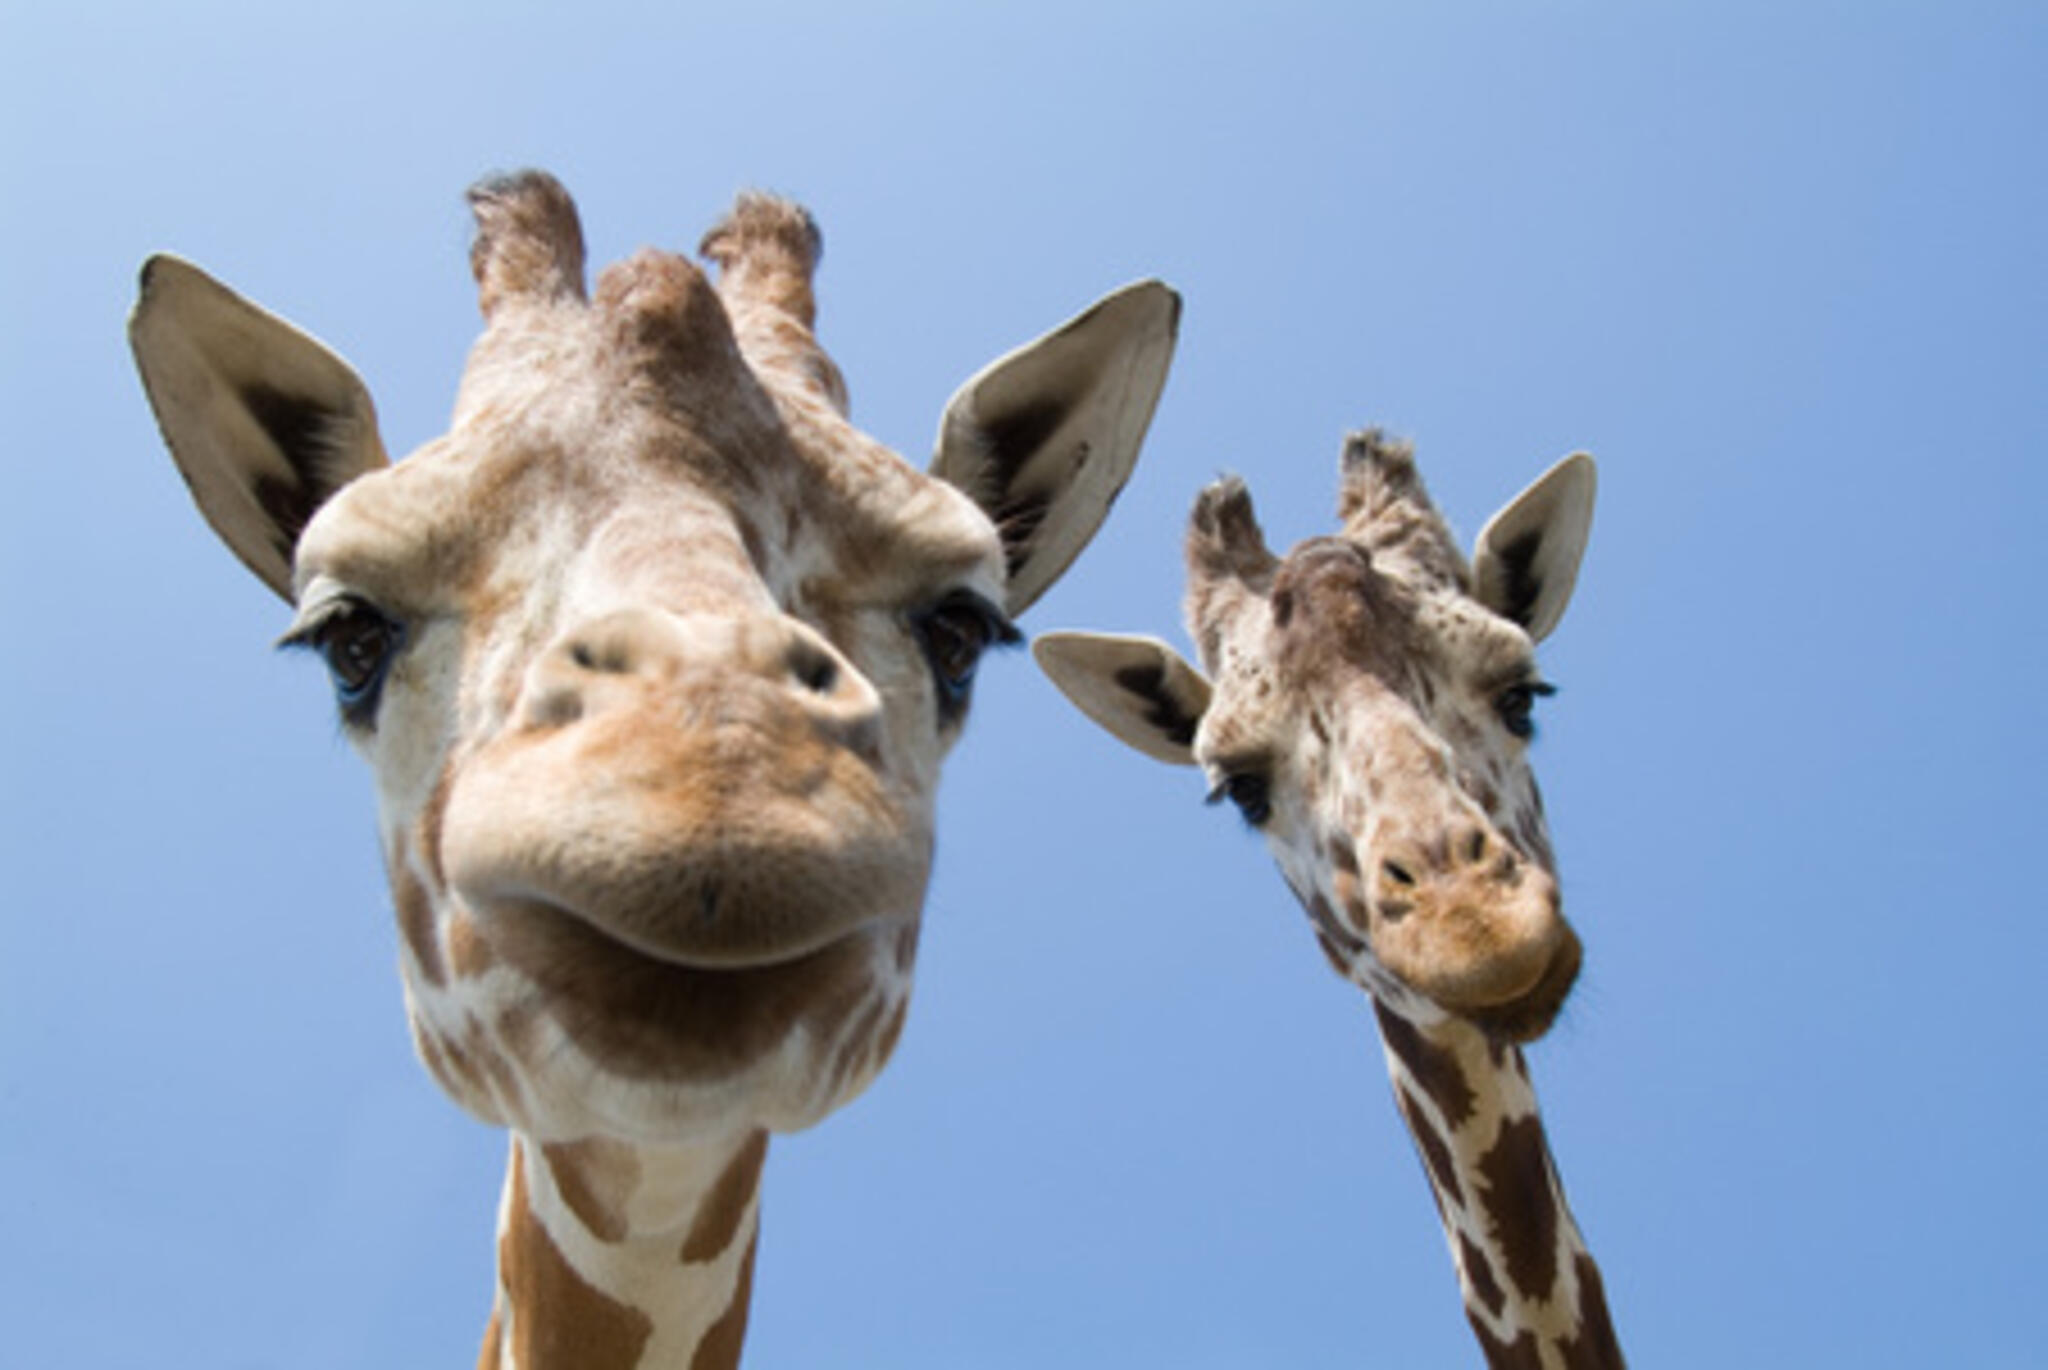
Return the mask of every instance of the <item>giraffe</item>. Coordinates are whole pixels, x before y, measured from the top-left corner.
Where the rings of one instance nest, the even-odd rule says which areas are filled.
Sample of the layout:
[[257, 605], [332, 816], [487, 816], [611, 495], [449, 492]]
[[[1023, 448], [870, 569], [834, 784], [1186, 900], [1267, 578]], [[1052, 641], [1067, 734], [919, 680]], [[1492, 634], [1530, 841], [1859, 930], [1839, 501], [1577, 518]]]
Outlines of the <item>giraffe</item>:
[[746, 1327], [768, 1135], [808, 1127], [861, 1093], [890, 1056], [905, 1020], [928, 873], [940, 763], [964, 727], [978, 661], [1083, 549], [1131, 471], [1174, 350], [1179, 297], [1157, 281], [1132, 285], [969, 379], [948, 404], [932, 469], [923, 473], [850, 424], [844, 380], [814, 336], [817, 227], [796, 204], [749, 192], [701, 243], [716, 280], [685, 256], [648, 249], [602, 272], [589, 291], [577, 209], [552, 176], [527, 171], [474, 186], [472, 266], [484, 318], [445, 434], [388, 463], [365, 383], [328, 348], [172, 256], [148, 261], [129, 329], [142, 380], [173, 458], [215, 533], [296, 615], [283, 640], [325, 659], [345, 734], [373, 772], [409, 1025], [420, 1061], [459, 1106], [510, 1133], [492, 1301], [479, 1366], [608, 1370], [736, 1366]]
[[1268, 550], [1243, 481], [1227, 477], [1199, 494], [1187, 536], [1187, 617], [1202, 669], [1155, 638], [1049, 632], [1033, 644], [1040, 666], [1083, 713], [1148, 757], [1205, 770], [1213, 803], [1228, 799], [1265, 839], [1333, 969], [1371, 995], [1397, 1102], [1433, 1190], [1471, 1325], [1491, 1366], [1577, 1370], [1621, 1365], [1598, 1270], [1566, 1203], [1521, 1047], [1549, 1029], [1580, 969], [1581, 945], [1562, 913], [1551, 842], [1527, 756], [1536, 700], [1552, 691], [1536, 670], [1533, 646], [1554, 628], [1571, 593], [1589, 529], [1595, 481], [1592, 459], [1577, 453], [1556, 465], [1485, 525], [1469, 566], [1425, 491], [1409, 447], [1374, 430], [1352, 435], [1343, 448], [1339, 535], [1311, 538], [1280, 559]]

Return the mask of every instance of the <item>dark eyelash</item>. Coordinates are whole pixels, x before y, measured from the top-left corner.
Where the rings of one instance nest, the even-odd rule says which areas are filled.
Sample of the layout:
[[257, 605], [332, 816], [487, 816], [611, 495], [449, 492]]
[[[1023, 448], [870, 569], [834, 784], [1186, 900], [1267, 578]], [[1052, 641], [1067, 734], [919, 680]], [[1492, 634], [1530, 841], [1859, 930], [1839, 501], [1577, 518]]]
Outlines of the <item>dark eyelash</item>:
[[1205, 802], [1212, 805], [1228, 800], [1236, 806], [1247, 824], [1254, 828], [1261, 828], [1271, 817], [1270, 778], [1261, 770], [1239, 770], [1226, 773], [1206, 797]]
[[353, 596], [341, 596], [330, 602], [284, 637], [278, 644], [281, 648], [312, 650], [320, 655], [329, 670], [344, 723], [365, 729], [373, 725], [378, 704], [392, 664], [406, 644], [408, 634], [404, 624], [367, 601]]
[[942, 718], [950, 723], [963, 715], [980, 662], [988, 650], [1014, 646], [1022, 641], [1022, 634], [998, 608], [980, 595], [958, 590], [911, 617], [938, 691]]
[[1526, 741], [1534, 738], [1536, 730], [1533, 714], [1534, 702], [1540, 698], [1547, 698], [1557, 693], [1557, 687], [1541, 680], [1527, 680], [1508, 686], [1495, 695], [1494, 706], [1504, 726], [1510, 734]]

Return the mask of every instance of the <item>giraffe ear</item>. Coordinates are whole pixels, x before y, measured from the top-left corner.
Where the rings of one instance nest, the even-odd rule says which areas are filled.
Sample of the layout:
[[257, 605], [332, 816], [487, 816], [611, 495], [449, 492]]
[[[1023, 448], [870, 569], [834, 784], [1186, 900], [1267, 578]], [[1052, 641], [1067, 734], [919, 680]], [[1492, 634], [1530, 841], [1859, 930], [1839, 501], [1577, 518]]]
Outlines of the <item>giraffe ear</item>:
[[128, 324], [131, 347], [164, 438], [203, 515], [227, 546], [271, 589], [289, 601], [292, 597], [291, 566], [298, 535], [320, 505], [355, 476], [387, 464], [368, 391], [354, 371], [322, 343], [247, 301], [182, 259], [159, 254], [142, 267], [139, 299]]
[[1192, 742], [1212, 694], [1208, 680], [1165, 643], [1153, 638], [1053, 631], [1039, 636], [1033, 643], [1033, 656], [1050, 679], [1084, 714], [1121, 741], [1152, 758], [1174, 764], [1195, 765]]
[[1496, 612], [1523, 626], [1536, 641], [1545, 638], [1561, 619], [1571, 595], [1590, 531], [1596, 484], [1594, 460], [1583, 451], [1564, 458], [1491, 518], [1479, 535], [1473, 562], [1475, 597]]
[[1062, 326], [990, 364], [954, 393], [942, 420], [931, 472], [964, 490], [988, 513], [1003, 537], [1009, 572], [1006, 610], [1015, 615], [1032, 603], [1063, 573], [1098, 529], [1134, 467], [1173, 355], [1180, 307], [1179, 295], [1158, 281], [1144, 281], [1113, 293]]

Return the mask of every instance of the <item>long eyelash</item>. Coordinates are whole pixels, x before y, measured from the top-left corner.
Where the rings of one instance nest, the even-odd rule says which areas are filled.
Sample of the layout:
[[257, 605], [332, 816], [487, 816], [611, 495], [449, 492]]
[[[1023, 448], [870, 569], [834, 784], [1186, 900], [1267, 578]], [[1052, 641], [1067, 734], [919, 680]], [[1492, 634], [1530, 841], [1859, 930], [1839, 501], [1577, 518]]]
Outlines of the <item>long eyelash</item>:
[[352, 611], [353, 605], [345, 597], [337, 597], [309, 610], [273, 643], [273, 649], [283, 651], [317, 651], [317, 636], [328, 624]]

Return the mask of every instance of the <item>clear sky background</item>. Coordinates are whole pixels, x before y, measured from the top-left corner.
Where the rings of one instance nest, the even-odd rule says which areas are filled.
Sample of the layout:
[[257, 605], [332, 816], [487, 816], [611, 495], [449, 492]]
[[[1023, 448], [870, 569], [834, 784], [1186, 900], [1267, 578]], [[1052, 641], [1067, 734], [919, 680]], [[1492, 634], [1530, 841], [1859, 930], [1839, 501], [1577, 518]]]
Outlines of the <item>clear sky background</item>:
[[[1180, 641], [1178, 537], [1194, 491], [1224, 469], [1246, 475], [1277, 545], [1330, 528], [1341, 434], [1373, 422], [1413, 437], [1438, 499], [1465, 534], [1552, 459], [1581, 446], [1601, 458], [1602, 497], [1576, 602], [1551, 642], [1538, 763], [1588, 971], [1566, 1021], [1533, 1055], [1559, 1159], [1634, 1362], [1645, 1367], [2040, 1367], [2048, 1109], [2044, 465], [2048, 458], [2048, 12], [2026, 4], [909, 5], [16, 4], [0, 6], [0, 573], [9, 621], [0, 682], [0, 1357], [17, 1366], [422, 1367], [472, 1364], [487, 1308], [503, 1140], [442, 1100], [409, 1053], [366, 774], [337, 736], [318, 665], [268, 651], [285, 611], [211, 539], [157, 441], [121, 332], [143, 255], [173, 248], [326, 338], [369, 379], [395, 453], [440, 432], [476, 318], [461, 190], [487, 170], [544, 165], [579, 197], [595, 263], [651, 242], [687, 248], [742, 186], [796, 194], [825, 227], [822, 333], [850, 376], [856, 420], [921, 462], [947, 394], [980, 364], [1132, 277], [1162, 275], [1186, 296], [1179, 356], [1141, 466], [1102, 537], [1025, 624], [1153, 631]], [[909, 1029], [891, 1070], [853, 1107], [771, 1153], [751, 1367], [1448, 1367], [1476, 1363], [1429, 1197], [1392, 1105], [1365, 998], [1330, 975], [1256, 836], [1202, 803], [1199, 778], [1127, 753], [1071, 712], [1021, 653], [994, 661], [942, 792], [940, 852]]]

